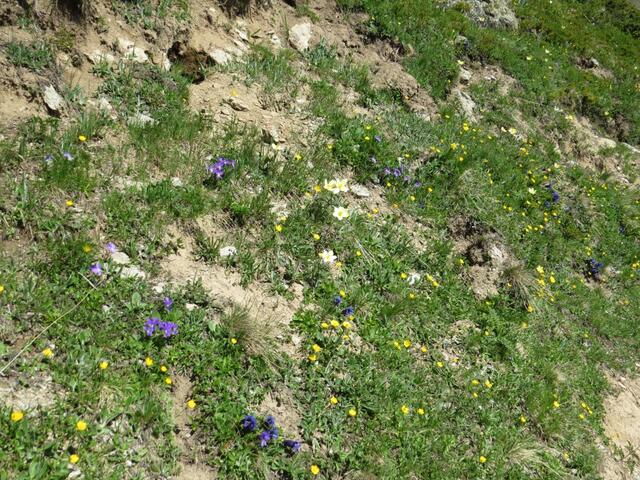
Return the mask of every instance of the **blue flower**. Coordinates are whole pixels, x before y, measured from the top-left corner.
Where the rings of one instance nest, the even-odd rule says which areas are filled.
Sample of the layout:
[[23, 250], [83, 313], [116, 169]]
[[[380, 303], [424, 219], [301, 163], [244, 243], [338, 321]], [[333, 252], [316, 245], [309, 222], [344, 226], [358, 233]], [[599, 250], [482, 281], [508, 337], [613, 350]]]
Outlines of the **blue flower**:
[[552, 198], [554, 203], [559, 201], [560, 197], [559, 193], [557, 191], [553, 190], [552, 193]]
[[53, 155], [49, 154], [48, 154], [44, 157], [44, 161], [46, 165], [50, 165], [53, 163], [54, 159]]
[[164, 297], [163, 302], [163, 304], [165, 308], [167, 311], [171, 311], [173, 307], [173, 300], [169, 297]]
[[342, 297], [340, 295], [336, 295], [335, 297], [334, 295], [334, 304], [336, 305], [340, 305], [342, 302]]
[[217, 157], [215, 162], [207, 166], [207, 171], [211, 174], [217, 179], [220, 179], [224, 176], [226, 167], [235, 168], [236, 164], [235, 160], [233, 160], [223, 157]]
[[159, 326], [160, 322], [160, 319], [156, 317], [149, 317], [145, 323], [144, 328], [145, 332], [148, 336], [152, 336], [153, 334]]
[[345, 316], [349, 316], [354, 315], [355, 311], [354, 307], [350, 306], [348, 307], [342, 311], [342, 314]]
[[276, 424], [275, 418], [271, 415], [267, 415], [265, 418], [264, 423], [267, 428], [274, 428]]
[[90, 266], [90, 270], [94, 275], [98, 276], [102, 276], [103, 272], [101, 265], [98, 261]]
[[158, 330], [162, 331], [165, 338], [168, 338], [178, 333], [178, 326], [173, 322], [165, 322], [161, 321], [159, 317], [149, 317], [145, 323], [144, 328], [145, 332], [147, 336], [151, 336]]
[[108, 242], [105, 247], [108, 252], [113, 253], [117, 252], [117, 246], [112, 242]]
[[383, 140], [382, 139], [379, 135], [375, 135], [374, 138], [375, 141], [379, 143]]
[[302, 445], [300, 441], [290, 440], [284, 440], [283, 443], [284, 446], [290, 449], [292, 453], [296, 453], [300, 451]]
[[276, 440], [279, 438], [279, 430], [277, 427], [273, 427], [269, 432], [271, 437], [271, 439]]
[[257, 425], [257, 421], [255, 417], [252, 415], [247, 415], [242, 419], [241, 423], [242, 429], [247, 432], [250, 432], [254, 431]]
[[70, 152], [65, 152], [67, 151], [63, 152], [63, 156], [66, 160], [70, 161], [73, 160], [74, 157], [73, 156]]
[[265, 447], [267, 444], [271, 439], [271, 435], [269, 431], [264, 431], [259, 434], [260, 447]]

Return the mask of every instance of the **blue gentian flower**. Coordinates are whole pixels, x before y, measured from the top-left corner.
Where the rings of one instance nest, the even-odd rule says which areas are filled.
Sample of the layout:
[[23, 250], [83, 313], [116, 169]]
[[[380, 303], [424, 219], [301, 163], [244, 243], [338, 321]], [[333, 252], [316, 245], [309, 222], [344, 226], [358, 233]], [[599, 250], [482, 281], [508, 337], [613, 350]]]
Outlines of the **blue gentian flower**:
[[207, 166], [207, 171], [213, 175], [216, 179], [220, 179], [224, 176], [226, 167], [235, 168], [236, 162], [233, 160], [223, 157], [217, 157], [215, 162]]
[[340, 305], [342, 302], [342, 297], [340, 295], [336, 295], [335, 297], [334, 295], [334, 304], [336, 305]]
[[301, 447], [301, 443], [300, 441], [290, 440], [284, 440], [283, 442], [284, 446], [290, 449], [292, 453], [296, 453], [300, 451]]
[[50, 165], [53, 163], [54, 159], [53, 155], [49, 154], [48, 154], [44, 157], [44, 161], [46, 165]]
[[271, 415], [267, 415], [265, 418], [264, 423], [267, 428], [271, 428], [275, 427], [276, 423], [275, 418]]
[[152, 336], [153, 334], [159, 326], [161, 322], [159, 318], [155, 317], [149, 317], [145, 323], [144, 328], [145, 332], [148, 336]]
[[265, 447], [267, 444], [271, 439], [271, 435], [269, 431], [264, 431], [259, 434], [260, 447]]
[[247, 432], [250, 432], [254, 431], [257, 425], [257, 421], [255, 417], [252, 415], [247, 415], [242, 419], [241, 423], [242, 429]]
[[277, 427], [273, 427], [269, 432], [272, 440], [277, 440], [279, 437], [279, 430]]
[[345, 316], [349, 316], [354, 315], [355, 311], [355, 308], [351, 306], [348, 307], [342, 311], [342, 314]]

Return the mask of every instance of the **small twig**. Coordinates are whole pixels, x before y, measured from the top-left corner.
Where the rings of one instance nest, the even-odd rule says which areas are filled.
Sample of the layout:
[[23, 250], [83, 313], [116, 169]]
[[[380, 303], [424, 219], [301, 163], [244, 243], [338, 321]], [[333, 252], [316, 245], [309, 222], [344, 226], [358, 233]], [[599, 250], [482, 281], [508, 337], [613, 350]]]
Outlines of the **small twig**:
[[0, 369], [0, 376], [40, 337], [56, 324], [63, 318], [72, 312], [88, 298], [92, 291], [88, 291], [85, 295], [81, 300], [61, 315], [48, 325], [26, 344], [9, 362]]

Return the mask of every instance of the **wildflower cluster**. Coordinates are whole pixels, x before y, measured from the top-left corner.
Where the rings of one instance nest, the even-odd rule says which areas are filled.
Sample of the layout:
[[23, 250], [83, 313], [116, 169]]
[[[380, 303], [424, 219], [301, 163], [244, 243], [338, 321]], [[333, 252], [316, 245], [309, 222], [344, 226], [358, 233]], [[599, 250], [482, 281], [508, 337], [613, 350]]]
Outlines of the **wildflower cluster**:
[[216, 161], [207, 166], [207, 172], [211, 174], [216, 180], [222, 179], [226, 172], [228, 167], [232, 169], [236, 167], [236, 161], [225, 157], [220, 156], [216, 158]]
[[[271, 415], [267, 415], [260, 424], [262, 429], [258, 434], [258, 443], [261, 448], [265, 447], [270, 443], [276, 443], [280, 436], [279, 428], [277, 427], [275, 418]], [[255, 432], [259, 425], [259, 421], [254, 415], [248, 414], [240, 422], [241, 431], [245, 434]], [[284, 440], [281, 444], [292, 453], [297, 453], [301, 448], [302, 444], [300, 441], [292, 440]]]
[[157, 317], [149, 317], [145, 323], [144, 328], [146, 335], [150, 337], [157, 331], [162, 331], [165, 339], [178, 334], [178, 326], [174, 322], [164, 321]]

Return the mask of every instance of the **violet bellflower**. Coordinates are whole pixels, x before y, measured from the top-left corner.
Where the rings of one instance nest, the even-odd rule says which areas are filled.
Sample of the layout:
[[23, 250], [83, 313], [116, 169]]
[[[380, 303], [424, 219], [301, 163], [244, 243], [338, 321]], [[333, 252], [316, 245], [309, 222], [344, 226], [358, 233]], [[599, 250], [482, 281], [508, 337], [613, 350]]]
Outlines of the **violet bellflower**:
[[90, 266], [90, 270], [94, 275], [98, 276], [102, 276], [103, 272], [101, 265], [98, 261]]
[[108, 252], [111, 253], [116, 253], [117, 251], [117, 246], [112, 242], [108, 242], [105, 247]]
[[267, 428], [274, 428], [276, 424], [275, 418], [271, 415], [267, 415], [265, 418], [264, 423]]
[[163, 304], [165, 308], [167, 311], [171, 311], [173, 307], [173, 300], [169, 297], [164, 297], [163, 302]]
[[235, 160], [233, 160], [223, 157], [217, 157], [215, 162], [207, 166], [207, 171], [217, 179], [221, 179], [226, 172], [226, 167], [235, 168], [236, 164]]

